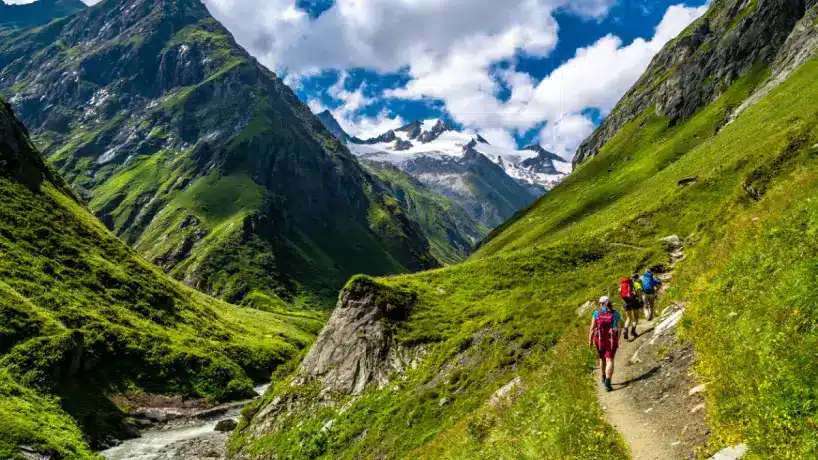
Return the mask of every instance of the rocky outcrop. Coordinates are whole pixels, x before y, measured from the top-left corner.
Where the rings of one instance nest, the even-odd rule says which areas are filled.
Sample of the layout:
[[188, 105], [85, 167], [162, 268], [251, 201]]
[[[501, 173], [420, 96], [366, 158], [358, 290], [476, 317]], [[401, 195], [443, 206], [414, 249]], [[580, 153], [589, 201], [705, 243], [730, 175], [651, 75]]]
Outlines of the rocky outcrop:
[[219, 421], [216, 425], [214, 429], [215, 431], [224, 432], [230, 432], [234, 430], [238, 426], [238, 422], [233, 419], [225, 419]]
[[[646, 110], [653, 109], [658, 115], [667, 117], [672, 125], [689, 118], [697, 111], [719, 96], [735, 81], [759, 66], [771, 65], [778, 60], [794, 63], [801, 63], [814, 53], [803, 46], [806, 41], [802, 29], [815, 27], [812, 23], [796, 26], [815, 2], [802, 0], [721, 0], [713, 2], [708, 12], [657, 54], [644, 74], [619, 102], [608, 117], [579, 148], [574, 159], [575, 166], [595, 155], [620, 129], [624, 124], [635, 119]], [[784, 46], [788, 41], [794, 46]]]
[[386, 287], [367, 277], [358, 277], [352, 281], [341, 294], [338, 304], [327, 325], [320, 334], [314, 346], [304, 360], [300, 369], [300, 383], [320, 381], [323, 391], [347, 395], [358, 395], [371, 385], [383, 386], [388, 382], [390, 375], [403, 370], [410, 363], [408, 350], [395, 342], [394, 337], [395, 324], [407, 318], [414, 301], [413, 295], [393, 288]]
[[27, 131], [15, 118], [11, 106], [0, 98], [0, 177], [6, 177], [23, 184], [32, 189], [38, 189], [45, 175], [49, 172], [41, 158], [36, 152], [28, 138]]
[[[372, 388], [383, 388], [403, 372], [415, 366], [424, 355], [423, 346], [409, 347], [396, 341], [396, 334], [410, 314], [416, 300], [415, 294], [382, 284], [370, 277], [359, 276], [352, 279], [341, 293], [336, 309], [289, 385], [283, 385], [266, 395], [264, 403], [244, 413], [250, 423], [244, 426], [242, 436], [265, 437], [315, 416], [323, 408], [333, 408], [332, 412], [340, 415], [356, 402], [362, 393]], [[331, 429], [334, 419], [322, 420], [322, 432]], [[245, 458], [239, 453], [235, 458]]]
[[804, 16], [795, 26], [778, 54], [772, 70], [771, 76], [765, 84], [735, 110], [731, 116], [730, 121], [734, 120], [739, 114], [754, 104], [787, 79], [796, 70], [809, 59], [815, 56], [818, 49], [818, 1], [813, 0], [806, 3], [808, 8]]

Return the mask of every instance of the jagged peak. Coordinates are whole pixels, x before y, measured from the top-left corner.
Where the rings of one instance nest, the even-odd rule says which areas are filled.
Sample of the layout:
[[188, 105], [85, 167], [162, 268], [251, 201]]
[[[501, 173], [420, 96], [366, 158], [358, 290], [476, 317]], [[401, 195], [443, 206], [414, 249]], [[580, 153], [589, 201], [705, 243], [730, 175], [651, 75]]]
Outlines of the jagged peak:
[[407, 132], [417, 128], [421, 127], [423, 123], [423, 121], [419, 120], [415, 120], [400, 127], [396, 129], [396, 131]]
[[549, 159], [553, 161], [565, 162], [567, 161], [560, 156], [543, 148], [540, 144], [532, 144], [523, 148], [522, 150], [531, 151], [538, 153], [538, 158], [543, 159]]

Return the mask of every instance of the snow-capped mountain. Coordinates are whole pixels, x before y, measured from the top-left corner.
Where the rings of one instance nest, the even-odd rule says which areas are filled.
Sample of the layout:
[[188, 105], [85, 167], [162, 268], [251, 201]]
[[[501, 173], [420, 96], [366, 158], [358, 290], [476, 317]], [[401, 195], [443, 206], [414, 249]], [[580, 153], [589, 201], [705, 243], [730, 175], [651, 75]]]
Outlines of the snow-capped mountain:
[[354, 139], [347, 135], [345, 140], [354, 154], [371, 160], [388, 162], [398, 165], [412, 160], [420, 156], [435, 158], [462, 158], [464, 154], [470, 150], [481, 153], [502, 168], [510, 176], [525, 185], [538, 185], [548, 189], [552, 188], [571, 172], [571, 164], [557, 155], [547, 151], [538, 145], [533, 145], [521, 150], [492, 145], [480, 136], [457, 131], [441, 120], [427, 120], [414, 122], [369, 140]]
[[571, 163], [537, 145], [520, 150], [493, 145], [481, 136], [457, 130], [441, 120], [416, 121], [373, 138], [364, 140], [351, 136], [343, 130], [328, 111], [317, 115], [330, 131], [345, 143], [355, 156], [378, 162], [389, 163], [411, 174], [425, 184], [463, 206], [478, 221], [489, 227], [498, 225], [561, 181], [571, 170]]

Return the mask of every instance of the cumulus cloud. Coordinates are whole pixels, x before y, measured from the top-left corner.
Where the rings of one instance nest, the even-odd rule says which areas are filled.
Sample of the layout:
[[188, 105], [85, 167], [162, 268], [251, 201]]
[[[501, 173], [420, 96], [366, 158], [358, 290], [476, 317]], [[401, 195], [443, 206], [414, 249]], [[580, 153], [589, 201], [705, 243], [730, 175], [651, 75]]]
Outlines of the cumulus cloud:
[[[593, 122], [580, 114], [584, 109], [595, 108], [605, 115], [644, 71], [653, 57], [665, 44], [706, 11], [706, 7], [692, 8], [677, 5], [669, 8], [651, 40], [638, 39], [625, 46], [620, 38], [612, 35], [605, 36], [589, 47], [577, 50], [576, 54], [538, 83], [527, 74], [508, 69], [492, 74], [489, 65], [492, 61], [491, 48], [488, 44], [471, 54], [486, 59], [477, 59], [479, 65], [466, 70], [461, 67], [463, 62], [476, 62], [465, 57], [470, 53], [455, 49], [445, 60], [412, 70], [413, 79], [406, 87], [388, 92], [387, 96], [410, 99], [433, 98], [443, 100], [449, 113], [459, 122], [484, 129], [526, 130], [544, 121], [548, 123], [540, 137], [546, 143], [566, 155], [572, 153], [583, 139], [592, 131]], [[495, 98], [494, 78], [500, 78], [512, 92], [510, 98], [504, 102]]]
[[[477, 132], [493, 133], [500, 142], [507, 142], [513, 133], [526, 132], [545, 123], [540, 139], [569, 155], [594, 123], [581, 113], [591, 107], [606, 115], [629, 87], [633, 84], [662, 46], [707, 9], [671, 6], [650, 40], [639, 39], [627, 44], [612, 34], [583, 49], [540, 82], [513, 67], [497, 70], [497, 62], [513, 62], [514, 56], [545, 57], [556, 47], [558, 26], [553, 13], [565, 9], [591, 20], [603, 18], [617, 0], [426, 0], [338, 0], [317, 19], [296, 7], [296, 0], [203, 0], [213, 15], [225, 25], [246, 48], [264, 64], [285, 76], [287, 84], [298, 88], [301, 77], [326, 69], [366, 68], [381, 73], [403, 72], [410, 78], [406, 86], [386, 91], [376, 97], [415, 100], [429, 99], [442, 102], [444, 110], [456, 121]], [[376, 101], [361, 90], [345, 90], [342, 79], [328, 92], [342, 107], [332, 110], [344, 128], [357, 135], [395, 126], [404, 120], [384, 112], [374, 117], [360, 117], [358, 112]], [[497, 97], [501, 89], [511, 93], [505, 101]]]
[[560, 6], [589, 17], [603, 16], [615, 0], [503, 0], [501, 8], [495, 0], [336, 0], [333, 6], [317, 19], [296, 8], [294, 0], [204, 0], [215, 17], [227, 25], [241, 43], [272, 68], [289, 72], [300, 72], [315, 68], [336, 68], [365, 67], [385, 72], [416, 64], [415, 60], [445, 59], [452, 49], [462, 49], [492, 39], [495, 50], [503, 47], [503, 56], [510, 56], [518, 49], [527, 53], [540, 54], [549, 52], [555, 42], [556, 24], [550, 14]]
[[588, 117], [578, 114], [571, 114], [548, 124], [541, 132], [538, 140], [545, 149], [554, 152], [568, 160], [570, 160], [582, 141], [593, 132], [594, 124]]

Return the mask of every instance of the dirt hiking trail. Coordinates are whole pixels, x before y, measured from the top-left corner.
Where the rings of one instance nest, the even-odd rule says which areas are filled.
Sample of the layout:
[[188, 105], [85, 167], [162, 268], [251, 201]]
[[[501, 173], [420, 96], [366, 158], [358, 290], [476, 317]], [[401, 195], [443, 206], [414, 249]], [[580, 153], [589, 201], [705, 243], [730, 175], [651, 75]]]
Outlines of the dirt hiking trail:
[[[617, 429], [629, 446], [633, 460], [671, 460], [696, 458], [707, 443], [709, 430], [705, 422], [705, 406], [703, 394], [707, 387], [696, 381], [692, 371], [694, 356], [692, 348], [676, 340], [675, 330], [685, 311], [685, 303], [671, 305], [658, 312], [651, 322], [641, 316], [637, 329], [638, 337], [629, 341], [622, 337], [615, 361], [616, 367], [612, 381], [613, 391], [608, 393], [603, 386], [599, 368], [593, 372], [599, 401], [609, 423]], [[672, 280], [674, 266], [684, 258], [682, 241], [675, 235], [664, 239], [667, 244], [671, 262], [668, 272], [656, 275], [663, 282], [658, 296], [661, 296]]]
[[614, 392], [606, 392], [601, 382], [599, 368], [593, 373], [600, 402], [609, 423], [619, 431], [629, 446], [633, 460], [669, 460], [695, 458], [696, 450], [707, 443], [708, 430], [704, 418], [704, 400], [702, 394], [703, 389], [695, 381], [690, 372], [693, 356], [692, 350], [679, 346], [673, 334], [673, 326], [667, 327], [681, 316], [679, 308], [651, 322], [641, 321], [638, 327], [639, 337], [631, 342], [622, 340], [616, 358], [616, 368], [613, 380]]

